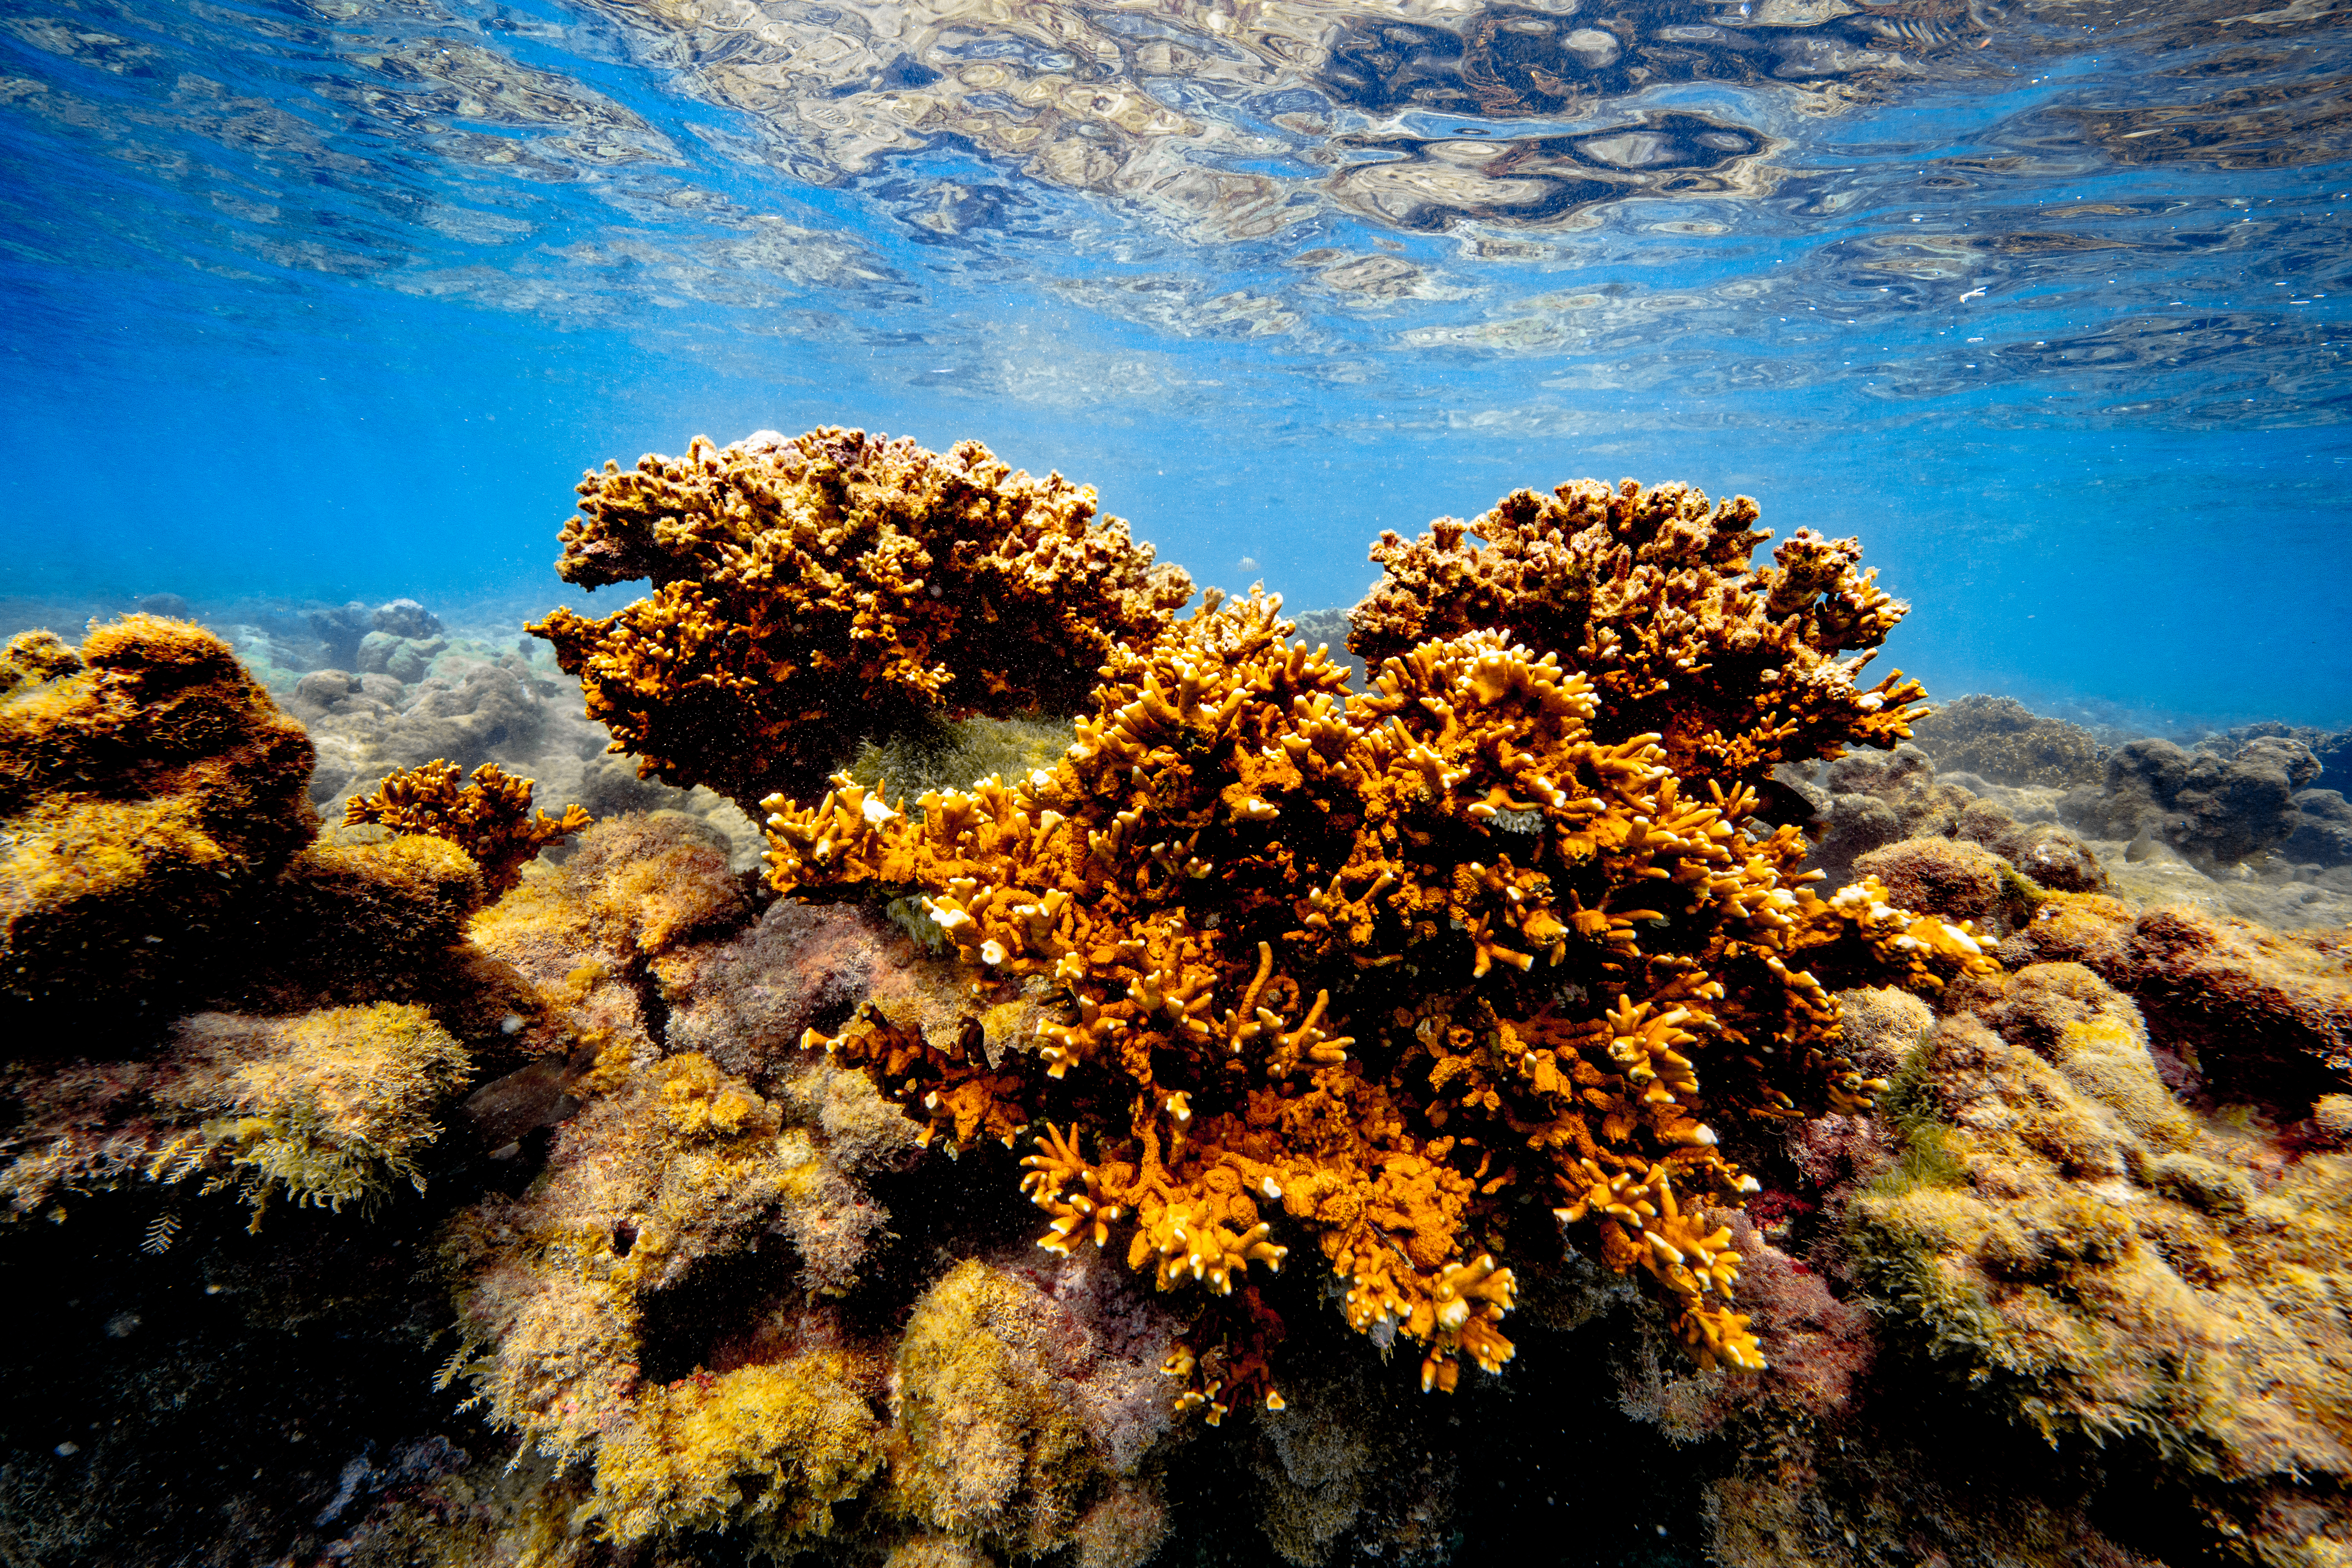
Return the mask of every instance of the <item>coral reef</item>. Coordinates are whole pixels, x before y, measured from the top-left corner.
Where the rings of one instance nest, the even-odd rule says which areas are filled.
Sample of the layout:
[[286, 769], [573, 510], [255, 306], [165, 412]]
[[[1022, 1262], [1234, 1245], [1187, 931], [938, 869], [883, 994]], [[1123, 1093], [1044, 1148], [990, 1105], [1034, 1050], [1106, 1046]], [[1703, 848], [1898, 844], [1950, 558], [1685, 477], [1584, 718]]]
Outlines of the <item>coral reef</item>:
[[1066, 999], [1032, 1054], [982, 1053], [978, 1020], [941, 1045], [873, 1005], [824, 1043], [958, 1146], [1045, 1125], [1023, 1186], [1054, 1215], [1048, 1247], [1123, 1237], [1129, 1263], [1166, 1287], [1202, 1281], [1225, 1303], [1180, 1365], [1213, 1420], [1244, 1397], [1278, 1405], [1263, 1354], [1275, 1331], [1249, 1274], [1284, 1260], [1269, 1214], [1303, 1227], [1347, 1286], [1346, 1317], [1360, 1331], [1421, 1342], [1423, 1385], [1453, 1386], [1460, 1354], [1493, 1371], [1512, 1352], [1496, 1325], [1513, 1302], [1513, 1272], [1495, 1260], [1520, 1191], [1541, 1193], [1621, 1270], [1641, 1264], [1682, 1306], [1681, 1329], [1701, 1360], [1754, 1364], [1753, 1344], [1726, 1299], [1738, 1259], [1703, 1209], [1751, 1186], [1702, 1120], [1867, 1108], [1873, 1086], [1839, 1057], [1830, 985], [1887, 978], [1923, 986], [1991, 964], [1965, 927], [1912, 918], [1863, 883], [1828, 901], [1780, 879], [1805, 853], [1793, 827], [1752, 840], [1734, 826], [1753, 806], [1746, 791], [1690, 800], [1654, 740], [1594, 741], [1590, 684], [1489, 632], [1423, 646], [1381, 666], [1370, 696], [1342, 705], [1340, 670], [1286, 638], [1277, 602], [1256, 595], [1228, 604], [1215, 596], [1156, 645], [1118, 650], [1065, 758], [1019, 782], [923, 796], [918, 821], [845, 777], [813, 808], [771, 799], [771, 883], [790, 894], [909, 885], [998, 1005], [1044, 991]]
[[2263, 1141], [2192, 1117], [2165, 1087], [2132, 1004], [2079, 963], [2039, 963], [1962, 988], [1969, 1011], [1948, 1019], [1908, 1067], [1890, 1104], [1937, 1153], [1892, 1172], [1853, 1205], [1849, 1219], [1859, 1268], [1905, 1338], [1964, 1387], [2053, 1443], [2078, 1439], [2142, 1454], [2210, 1520], [2215, 1537], [2261, 1562], [2315, 1562], [2352, 1548], [2343, 1501], [2352, 1473], [2352, 1413], [2341, 1376], [2352, 1352], [2336, 1300], [2344, 1290], [2352, 1158], [2317, 1152], [2283, 1163]]
[[2080, 895], [2046, 900], [2000, 952], [2011, 964], [2056, 961], [2080, 963], [2132, 996], [2145, 1015], [2161, 1047], [2178, 1062], [2178, 1086], [2185, 1093], [2260, 1100], [2288, 1122], [2307, 1115], [2315, 1099], [2352, 1084], [2352, 943], [2345, 932], [2289, 934], [2177, 905], [2135, 913], [2116, 900]]
[[613, 464], [582, 480], [581, 515], [564, 526], [560, 574], [586, 589], [646, 577], [655, 592], [600, 621], [560, 608], [529, 629], [550, 641], [564, 671], [581, 678], [591, 715], [613, 731], [614, 750], [637, 754], [641, 772], [681, 785], [706, 784], [751, 812], [769, 793], [807, 790], [848, 759], [863, 737], [905, 731], [928, 719], [1075, 709], [1093, 668], [1121, 641], [1149, 641], [1192, 595], [1189, 578], [1130, 540], [1125, 522], [1098, 517], [1092, 489], [1012, 470], [978, 443], [964, 442], [944, 456], [860, 431], [827, 427], [788, 440], [767, 431], [721, 449], [698, 437], [681, 459], [649, 456], [625, 473]]
[[2001, 784], [2069, 787], [2097, 784], [2105, 778], [2105, 750], [2089, 731], [2063, 721], [2035, 715], [2014, 698], [1971, 694], [1944, 704], [1913, 723], [1913, 742], [1931, 757], [1938, 771], [1974, 773]]
[[[2349, 1552], [2346, 1215], [2352, 1212], [2352, 952], [2343, 932], [2269, 931], [2224, 910], [2331, 915], [2340, 806], [2315, 734], [2255, 726], [2189, 750], [2162, 820], [2124, 803], [2094, 847], [2057, 826], [2065, 736], [1990, 700], [1889, 752], [1910, 704], [1854, 692], [1836, 645], [1893, 620], [1848, 548], [1803, 536], [1759, 572], [1740, 502], [1574, 487], [1506, 502], [1507, 540], [1391, 542], [1385, 616], [1433, 623], [1353, 673], [1293, 642], [1276, 602], [1255, 593], [1171, 623], [1166, 603], [1054, 672], [1078, 720], [950, 718], [971, 694], [948, 684], [853, 732], [790, 730], [793, 768], [847, 763], [829, 794], [774, 802], [764, 889], [733, 805], [636, 781], [532, 661], [401, 600], [252, 639], [331, 763], [306, 781], [299, 734], [206, 633], [151, 616], [0, 649], [9, 831], [87, 814], [76, 855], [120, 878], [91, 907], [89, 954], [25, 939], [46, 988], [11, 994], [0, 1189], [9, 1265], [39, 1283], [0, 1358], [0, 1535], [11, 1562], [656, 1564], [786, 1557], [817, 1565], [1260, 1560], [1436, 1565], [1571, 1538], [1594, 1559], [1738, 1564], [2336, 1563]], [[602, 479], [619, 541], [667, 542], [655, 588], [709, 588], [825, 481], [805, 438]], [[900, 532], [957, 461], [866, 443], [859, 459], [912, 487], [873, 503]], [[183, 876], [149, 810], [196, 822], [231, 875]], [[994, 495], [1081, 527], [1076, 490], [996, 475]], [[1522, 573], [1558, 646], [1489, 624]], [[1387, 1356], [1402, 1339], [1441, 1400], [1400, 1400]], [[544, 856], [570, 798], [614, 814]], [[577, 524], [583, 571], [645, 563]], [[797, 638], [759, 602], [735, 584], [743, 626]], [[305, 803], [372, 794], [320, 835]], [[1763, 689], [1763, 668], [1803, 672], [1801, 700]], [[2158, 796], [2136, 763], [2114, 798]]]
[[1856, 674], [1908, 608], [1856, 569], [1860, 545], [1801, 530], [1776, 550], [1771, 566], [1752, 566], [1759, 508], [1744, 496], [1710, 507], [1706, 494], [1678, 483], [1645, 489], [1629, 479], [1614, 489], [1588, 479], [1560, 486], [1549, 497], [1518, 489], [1471, 522], [1441, 518], [1415, 542], [1386, 531], [1370, 553], [1385, 575], [1353, 613], [1349, 648], [1375, 664], [1428, 642], [1495, 628], [1539, 653], [1554, 653], [1593, 685], [1592, 735], [1605, 744], [1656, 733], [1668, 765], [1696, 799], [1709, 784], [1763, 790], [1776, 763], [1836, 755], [1847, 744], [1887, 745], [1906, 737], [1921, 688], [1893, 674], [1867, 689], [1856, 688]]
[[2338, 790], [2309, 788], [2299, 791], [2293, 796], [2299, 816], [2293, 830], [2277, 849], [2289, 861], [2324, 868], [2352, 864], [2352, 805]]
[[2288, 841], [2301, 825], [2294, 795], [2319, 777], [2320, 763], [2300, 742], [2260, 735], [2227, 757], [2206, 752], [2189, 752], [2165, 740], [2140, 740], [2123, 744], [2108, 758], [2103, 788], [2073, 790], [2060, 803], [2064, 816], [2095, 837], [2122, 840], [2151, 836], [2200, 864], [2234, 861]]
[[402, 834], [423, 834], [444, 838], [463, 847], [478, 863], [488, 889], [501, 893], [519, 883], [521, 866], [549, 847], [589, 826], [593, 819], [583, 806], [570, 805], [559, 819], [541, 811], [534, 821], [530, 815], [534, 781], [511, 775], [493, 763], [481, 763], [461, 787], [457, 767], [439, 759], [388, 776], [373, 796], [354, 796], [346, 804], [345, 825], [377, 825]]
[[221, 640], [194, 626], [138, 615], [92, 629], [77, 655], [47, 634], [24, 634], [7, 645], [10, 691], [0, 710], [0, 986], [10, 998], [36, 1003], [150, 994], [190, 975], [228, 934], [243, 908], [314, 835], [317, 820], [306, 799], [312, 749], [300, 725], [279, 711]]

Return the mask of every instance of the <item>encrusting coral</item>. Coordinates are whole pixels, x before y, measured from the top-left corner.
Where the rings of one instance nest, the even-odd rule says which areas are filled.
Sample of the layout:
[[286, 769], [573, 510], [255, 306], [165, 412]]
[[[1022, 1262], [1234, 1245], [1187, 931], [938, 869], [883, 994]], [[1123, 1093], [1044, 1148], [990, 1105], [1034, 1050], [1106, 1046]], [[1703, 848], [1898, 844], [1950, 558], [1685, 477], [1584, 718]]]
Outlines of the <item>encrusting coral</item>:
[[1751, 1187], [1705, 1121], [1866, 1108], [1875, 1087], [1839, 1057], [1832, 989], [1874, 980], [1922, 986], [1993, 966], [1970, 931], [1890, 908], [1869, 882], [1826, 900], [1781, 879], [1806, 853], [1794, 827], [1748, 837], [1754, 795], [1738, 784], [1694, 798], [1654, 735], [1596, 740], [1591, 683], [1489, 631], [1423, 644], [1381, 665], [1369, 695], [1343, 702], [1345, 670], [1287, 638], [1277, 599], [1211, 600], [1157, 642], [1114, 651], [1075, 743], [1051, 770], [921, 797], [919, 819], [845, 777], [814, 807], [771, 798], [771, 883], [803, 898], [877, 885], [911, 887], [994, 1000], [1044, 987], [1065, 1001], [1033, 1048], [992, 1061], [967, 1035], [941, 1046], [872, 1007], [824, 1044], [955, 1144], [1037, 1131], [1024, 1186], [1053, 1216], [1048, 1248], [1124, 1237], [1129, 1263], [1166, 1287], [1202, 1282], [1222, 1304], [1175, 1363], [1213, 1420], [1244, 1397], [1279, 1405], [1263, 1355], [1279, 1328], [1249, 1278], [1285, 1260], [1276, 1218], [1303, 1228], [1346, 1285], [1345, 1316], [1360, 1331], [1422, 1342], [1423, 1386], [1453, 1387], [1463, 1354], [1493, 1371], [1513, 1352], [1496, 1325], [1514, 1302], [1514, 1274], [1496, 1258], [1516, 1201], [1540, 1193], [1621, 1271], [1640, 1265], [1681, 1304], [1680, 1331], [1701, 1361], [1756, 1365], [1753, 1342], [1727, 1298], [1740, 1259], [1703, 1208]]
[[561, 607], [528, 629], [551, 642], [562, 668], [581, 679], [591, 715], [612, 730], [614, 750], [636, 753], [643, 773], [682, 785], [704, 784], [751, 812], [768, 793], [815, 787], [868, 736], [900, 731], [929, 719], [1073, 710], [1084, 696], [1086, 674], [1120, 641], [1147, 642], [1192, 595], [1189, 578], [1131, 541], [1123, 521], [1099, 517], [1093, 489], [1013, 470], [975, 441], [942, 455], [865, 432], [827, 426], [788, 440], [768, 432], [721, 449], [698, 437], [680, 459], [648, 456], [627, 472], [612, 464], [580, 483], [581, 515], [564, 526], [559, 574], [586, 588], [646, 577], [654, 593], [598, 621]]
[[373, 796], [354, 796], [346, 804], [345, 825], [380, 825], [399, 833], [432, 835], [459, 845], [477, 861], [488, 888], [500, 893], [520, 882], [521, 866], [549, 847], [589, 826], [593, 819], [583, 806], [571, 805], [559, 819], [541, 810], [534, 820], [530, 813], [534, 781], [509, 774], [493, 762], [479, 765], [462, 787], [457, 766], [437, 758], [420, 766], [387, 775]]
[[92, 629], [77, 655], [48, 633], [20, 634], [4, 655], [9, 689], [0, 704], [0, 992], [24, 1002], [145, 994], [194, 971], [248, 901], [311, 839], [317, 822], [306, 797], [312, 748], [299, 723], [280, 712], [221, 640], [195, 626], [136, 614]]
[[1760, 513], [1752, 499], [1736, 496], [1711, 507], [1705, 493], [1678, 483], [1645, 489], [1629, 479], [1614, 488], [1589, 479], [1559, 486], [1549, 497], [1521, 489], [1471, 522], [1444, 517], [1412, 543], [1387, 531], [1370, 553], [1385, 575], [1351, 614], [1350, 649], [1376, 664], [1424, 642], [1494, 628], [1538, 653], [1554, 653], [1591, 683], [1593, 738], [1612, 744], [1655, 733], [1667, 763], [1695, 799], [1709, 783], [1763, 790], [1776, 763], [1836, 755], [1844, 745], [1888, 746], [1906, 737], [1923, 688], [1895, 674], [1863, 690], [1854, 678], [1909, 607], [1875, 586], [1875, 572], [1857, 572], [1860, 544], [1801, 530], [1776, 549], [1771, 566], [1752, 566], [1751, 552], [1769, 534], [1751, 527]]

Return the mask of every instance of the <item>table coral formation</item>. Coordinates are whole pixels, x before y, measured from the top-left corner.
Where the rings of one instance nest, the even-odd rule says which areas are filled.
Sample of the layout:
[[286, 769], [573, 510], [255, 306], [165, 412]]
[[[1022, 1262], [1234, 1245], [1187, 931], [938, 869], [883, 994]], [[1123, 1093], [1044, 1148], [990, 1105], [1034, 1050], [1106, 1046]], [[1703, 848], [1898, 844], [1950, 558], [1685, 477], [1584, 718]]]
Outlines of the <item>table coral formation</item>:
[[1453, 1387], [1461, 1356], [1495, 1371], [1513, 1352], [1496, 1325], [1515, 1301], [1514, 1271], [1497, 1261], [1510, 1204], [1540, 1194], [1619, 1270], [1640, 1267], [1680, 1304], [1682, 1334], [1701, 1361], [1755, 1365], [1754, 1343], [1727, 1299], [1740, 1259], [1706, 1211], [1751, 1186], [1704, 1120], [1866, 1109], [1875, 1087], [1839, 1057], [1832, 987], [1889, 978], [1925, 987], [1992, 965], [1969, 929], [1896, 910], [1867, 882], [1826, 900], [1780, 879], [1806, 853], [1793, 827], [1748, 837], [1753, 795], [1716, 785], [1696, 798], [1654, 736], [1596, 740], [1591, 683], [1489, 631], [1424, 644], [1381, 664], [1370, 695], [1343, 703], [1344, 670], [1287, 638], [1277, 599], [1212, 600], [1158, 643], [1113, 654], [1076, 742], [1050, 771], [921, 797], [919, 819], [844, 777], [813, 807], [771, 799], [772, 884], [802, 896], [877, 885], [910, 885], [992, 997], [1043, 984], [1066, 998], [1029, 1056], [996, 1058], [905, 1028], [875, 1006], [825, 1042], [954, 1143], [1039, 1132], [1023, 1185], [1053, 1216], [1047, 1247], [1122, 1239], [1129, 1264], [1167, 1287], [1198, 1282], [1228, 1304], [1176, 1365], [1213, 1419], [1244, 1397], [1280, 1405], [1263, 1356], [1274, 1325], [1250, 1280], [1287, 1256], [1275, 1225], [1309, 1236], [1343, 1283], [1350, 1325], [1422, 1342], [1423, 1386]]
[[138, 614], [93, 628], [77, 654], [47, 632], [20, 635], [4, 658], [10, 688], [0, 710], [0, 987], [16, 999], [38, 1002], [147, 991], [191, 972], [236, 914], [311, 838], [317, 821], [306, 799], [312, 749], [299, 724], [280, 712], [219, 638], [193, 625]]
[[399, 833], [432, 835], [459, 845], [475, 859], [489, 889], [501, 893], [519, 883], [521, 866], [548, 847], [586, 828], [593, 820], [584, 808], [572, 804], [559, 818], [541, 811], [530, 816], [533, 780], [509, 774], [495, 763], [481, 763], [461, 787], [457, 767], [437, 758], [418, 767], [387, 775], [374, 795], [352, 797], [346, 805], [345, 825], [380, 825]]
[[1923, 688], [1895, 673], [1864, 689], [1854, 678], [1909, 607], [1875, 586], [1875, 573], [1857, 571], [1860, 543], [1798, 530], [1762, 568], [1749, 559], [1768, 533], [1753, 528], [1759, 509], [1744, 495], [1711, 506], [1705, 493], [1678, 483], [1645, 489], [1629, 479], [1614, 488], [1588, 479], [1562, 485], [1547, 497], [1517, 489], [1472, 521], [1441, 518], [1416, 542], [1385, 531], [1371, 554], [1385, 574], [1352, 614], [1351, 650], [1376, 663], [1426, 641], [1496, 628], [1539, 653], [1554, 652], [1592, 683], [1594, 737], [1612, 743], [1653, 732], [1694, 799], [1710, 783], [1762, 789], [1775, 763], [1834, 755], [1846, 744], [1889, 745], [1906, 737]]
[[650, 578], [653, 594], [599, 621], [560, 608], [529, 629], [552, 643], [562, 669], [581, 679], [590, 710], [650, 774], [681, 784], [705, 784], [751, 811], [767, 794], [817, 786], [867, 736], [908, 729], [929, 718], [1073, 710], [1084, 697], [1087, 674], [1119, 641], [1149, 641], [1192, 595], [1188, 577], [1132, 541], [1123, 521], [1100, 516], [1092, 489], [1013, 469], [974, 441], [942, 455], [861, 431], [825, 427], [789, 440], [767, 432], [721, 449], [698, 437], [679, 459], [647, 455], [630, 471], [611, 464], [581, 482], [581, 515], [564, 526], [559, 574], [583, 588]]

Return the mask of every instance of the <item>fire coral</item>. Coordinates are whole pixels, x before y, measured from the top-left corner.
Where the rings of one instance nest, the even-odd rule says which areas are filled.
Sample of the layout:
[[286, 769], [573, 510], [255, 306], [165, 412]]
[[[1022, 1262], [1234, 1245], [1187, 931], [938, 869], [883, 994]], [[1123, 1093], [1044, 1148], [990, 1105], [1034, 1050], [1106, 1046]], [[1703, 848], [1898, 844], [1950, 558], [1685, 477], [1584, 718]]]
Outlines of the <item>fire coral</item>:
[[1790, 879], [1807, 849], [1796, 828], [1747, 831], [1755, 798], [1743, 784], [1691, 786], [1654, 733], [1600, 739], [1595, 682], [1488, 629], [1425, 641], [1381, 663], [1368, 695], [1347, 699], [1345, 668], [1290, 640], [1278, 598], [1210, 599], [1156, 642], [1114, 648], [1076, 742], [1051, 769], [920, 797], [918, 818], [843, 776], [813, 808], [772, 797], [770, 881], [786, 894], [908, 884], [976, 973], [982, 1002], [1023, 986], [1058, 993], [1064, 1012], [1028, 1052], [987, 1060], [972, 1026], [943, 1047], [868, 1006], [825, 1047], [865, 1068], [929, 1130], [959, 1142], [1039, 1131], [1023, 1186], [1053, 1217], [1047, 1248], [1118, 1239], [1162, 1288], [1205, 1283], [1223, 1312], [1171, 1364], [1213, 1421], [1244, 1397], [1279, 1406], [1263, 1358], [1272, 1317], [1248, 1279], [1286, 1261], [1285, 1234], [1307, 1236], [1346, 1286], [1345, 1314], [1357, 1330], [1423, 1343], [1423, 1385], [1453, 1388], [1462, 1355], [1494, 1371], [1513, 1353], [1498, 1325], [1517, 1289], [1501, 1253], [1515, 1201], [1538, 1194], [1621, 1271], [1640, 1265], [1680, 1305], [1679, 1330], [1703, 1364], [1761, 1365], [1753, 1337], [1729, 1299], [1741, 1259], [1708, 1211], [1755, 1184], [1720, 1152], [1711, 1121], [1866, 1109], [1877, 1089], [1842, 1057], [1834, 988], [1889, 980], [1931, 990], [1949, 974], [1994, 969], [1971, 930], [1907, 914], [1866, 881], [1826, 900]]
[[400, 833], [430, 835], [458, 845], [480, 865], [486, 887], [495, 893], [511, 889], [520, 881], [522, 866], [550, 846], [590, 826], [594, 819], [583, 806], [572, 804], [559, 819], [541, 810], [532, 818], [530, 805], [534, 780], [509, 774], [494, 762], [481, 764], [461, 788], [458, 767], [441, 758], [388, 775], [373, 796], [353, 796], [346, 803], [345, 825], [376, 824]]
[[1352, 613], [1351, 649], [1373, 662], [1475, 629], [1504, 629], [1538, 652], [1555, 652], [1592, 683], [1594, 738], [1612, 744], [1643, 733], [1658, 735], [1668, 764], [1694, 793], [1711, 783], [1764, 790], [1775, 763], [1837, 756], [1846, 744], [1888, 747], [1907, 737], [1924, 688], [1895, 672], [1865, 690], [1854, 679], [1909, 607], [1875, 586], [1875, 572], [1856, 572], [1861, 545], [1800, 529], [1776, 550], [1770, 567], [1751, 566], [1759, 510], [1750, 497], [1731, 497], [1712, 507], [1704, 492], [1679, 483], [1645, 489], [1630, 479], [1613, 488], [1588, 479], [1559, 486], [1548, 497], [1517, 489], [1472, 522], [1443, 517], [1412, 543], [1388, 531], [1370, 552], [1385, 577]]
[[642, 773], [683, 786], [706, 784], [751, 812], [768, 793], [810, 793], [868, 736], [903, 731], [927, 719], [1074, 710], [1085, 698], [1087, 674], [1119, 641], [1150, 642], [1192, 595], [1190, 579], [1098, 510], [1093, 489], [1013, 470], [977, 442], [961, 442], [946, 456], [864, 431], [824, 427], [788, 440], [768, 432], [721, 449], [698, 437], [681, 459], [647, 455], [629, 472], [613, 464], [583, 479], [579, 516], [562, 529], [559, 574], [587, 588], [646, 577], [656, 591], [600, 621], [561, 608], [528, 629], [551, 642], [562, 670], [582, 679], [590, 715], [612, 730], [614, 751], [636, 753]]

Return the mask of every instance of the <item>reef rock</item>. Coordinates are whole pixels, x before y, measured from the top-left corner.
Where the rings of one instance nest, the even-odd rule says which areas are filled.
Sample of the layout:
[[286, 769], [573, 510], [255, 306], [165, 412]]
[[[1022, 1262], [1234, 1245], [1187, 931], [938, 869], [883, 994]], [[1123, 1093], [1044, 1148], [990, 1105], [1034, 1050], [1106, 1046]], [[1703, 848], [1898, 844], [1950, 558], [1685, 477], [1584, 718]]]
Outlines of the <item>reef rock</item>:
[[47, 633], [24, 633], [0, 657], [10, 687], [0, 701], [0, 995], [29, 1002], [144, 998], [194, 975], [231, 936], [245, 911], [317, 830], [306, 794], [313, 752], [300, 724], [280, 711], [221, 640], [194, 626], [138, 614], [92, 629], [78, 654]]
[[2108, 759], [2104, 788], [2069, 791], [2060, 805], [2065, 819], [2095, 837], [2130, 840], [2145, 832], [2202, 865], [2231, 862], [2287, 841], [2300, 826], [2294, 794], [2318, 777], [2319, 765], [2307, 748], [2296, 742], [2263, 735], [2249, 742], [2232, 756], [2185, 750], [2165, 740], [2140, 740], [2120, 746]]
[[1898, 1173], [1853, 1202], [1849, 1221], [1857, 1262], [1906, 1345], [2042, 1441], [2089, 1443], [2131, 1453], [2179, 1505], [2204, 1517], [2213, 1542], [2233, 1542], [2263, 1561], [2315, 1561], [2352, 1549], [2341, 1500], [2352, 1478], [2352, 1421], [2339, 1393], [2352, 1342], [2334, 1300], [2352, 1253], [2352, 1156], [2315, 1152], [2285, 1161], [2265, 1141], [2192, 1117], [2166, 1088], [2133, 1005], [2079, 963], [2044, 963], [1967, 985], [1971, 1012], [1948, 1019], [1908, 1069], [1893, 1103], [1914, 1152]]
[[1943, 703], [1913, 724], [1913, 741], [1932, 759], [1938, 772], [1972, 773], [2009, 785], [2081, 786], [2097, 784], [2105, 775], [2105, 750], [2088, 731], [2058, 720], [2035, 715], [2016, 699], [1977, 694]]

